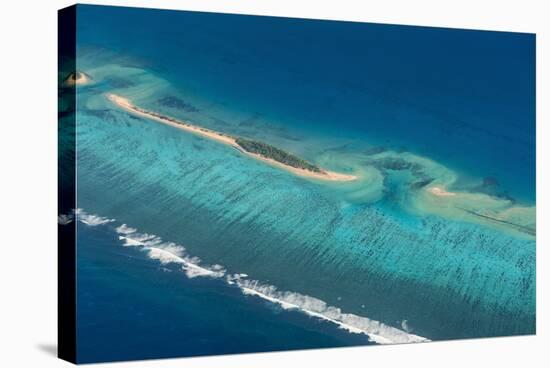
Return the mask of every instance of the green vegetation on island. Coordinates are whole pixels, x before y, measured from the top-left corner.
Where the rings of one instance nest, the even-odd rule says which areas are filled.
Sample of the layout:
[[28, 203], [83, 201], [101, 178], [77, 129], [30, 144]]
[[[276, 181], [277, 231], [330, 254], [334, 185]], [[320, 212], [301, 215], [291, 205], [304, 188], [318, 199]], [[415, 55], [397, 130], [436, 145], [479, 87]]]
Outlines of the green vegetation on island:
[[262, 142], [236, 137], [235, 142], [244, 150], [250, 153], [257, 154], [267, 158], [272, 159], [283, 164], [297, 168], [319, 173], [323, 171], [320, 168], [296, 156], [271, 145]]

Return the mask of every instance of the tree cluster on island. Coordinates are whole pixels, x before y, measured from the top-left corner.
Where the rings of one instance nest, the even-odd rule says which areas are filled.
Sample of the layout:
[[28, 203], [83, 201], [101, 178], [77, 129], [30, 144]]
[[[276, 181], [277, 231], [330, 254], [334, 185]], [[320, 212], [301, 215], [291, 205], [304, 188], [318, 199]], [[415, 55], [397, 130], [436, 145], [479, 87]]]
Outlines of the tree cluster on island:
[[320, 168], [313, 164], [292, 154], [278, 148], [262, 142], [237, 137], [235, 141], [241, 148], [248, 152], [261, 155], [261, 156], [272, 159], [283, 164], [297, 168], [319, 173], [323, 171]]

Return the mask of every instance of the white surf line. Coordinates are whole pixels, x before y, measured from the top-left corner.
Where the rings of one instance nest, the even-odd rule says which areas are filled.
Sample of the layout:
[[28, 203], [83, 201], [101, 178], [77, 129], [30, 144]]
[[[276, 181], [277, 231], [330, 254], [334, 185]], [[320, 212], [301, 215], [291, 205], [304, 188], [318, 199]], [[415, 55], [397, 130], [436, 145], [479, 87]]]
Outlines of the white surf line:
[[143, 246], [143, 249], [148, 250], [150, 258], [159, 260], [162, 264], [175, 263], [181, 263], [188, 278], [192, 278], [200, 276], [205, 276], [217, 278], [225, 276], [225, 270], [219, 270], [217, 271], [202, 267], [189, 261], [166, 250], [160, 248]]
[[[320, 312], [309, 310], [296, 304], [291, 303], [263, 293], [259, 291], [241, 284], [237, 283], [245, 295], [253, 295], [279, 305], [286, 310], [298, 310], [310, 316], [314, 317], [336, 324], [340, 328], [344, 329], [351, 333], [364, 334], [368, 336], [370, 340], [379, 344], [392, 344], [401, 343], [424, 342], [431, 341], [428, 339], [417, 335], [411, 334], [397, 328], [386, 325], [380, 322], [356, 315], [352, 314], [340, 313], [342, 317], [353, 318], [366, 323], [378, 325], [378, 329], [383, 329], [392, 334], [392, 337], [383, 336], [379, 333], [347, 323], [337, 318], [332, 318]], [[331, 308], [329, 305], [327, 308]]]
[[[367, 335], [370, 341], [380, 344], [391, 344], [421, 342], [428, 342], [428, 339], [385, 324], [381, 322], [350, 313], [342, 313], [339, 308], [328, 305], [320, 299], [293, 292], [286, 292], [278, 291], [274, 286], [262, 284], [257, 280], [243, 279], [249, 276], [245, 274], [228, 274], [222, 266], [216, 265], [205, 267], [199, 265], [201, 259], [186, 255], [184, 247], [175, 243], [165, 242], [158, 236], [139, 232], [134, 228], [123, 224], [114, 230], [119, 234], [119, 239], [124, 241], [123, 246], [136, 246], [148, 252], [149, 258], [157, 260], [163, 264], [174, 263], [182, 265], [182, 269], [188, 278], [205, 277], [221, 278], [225, 276], [224, 281], [229, 285], [236, 285], [244, 295], [255, 296], [280, 306], [285, 310], [296, 310], [312, 317], [330, 322], [351, 333]], [[90, 226], [104, 225], [115, 220], [93, 215], [77, 216], [78, 220]], [[303, 301], [303, 304], [317, 304], [318, 309], [323, 309], [323, 311], [310, 310], [306, 305], [301, 305], [291, 301], [284, 300], [285, 296]], [[87, 221], [90, 217], [101, 221]], [[85, 211], [77, 210], [81, 215]]]
[[115, 220], [91, 214], [89, 214], [83, 210], [79, 208], [74, 209], [67, 214], [58, 214], [58, 224], [63, 225], [67, 225], [71, 223], [75, 219], [80, 222], [90, 226], [96, 226], [103, 225], [107, 223], [114, 222]]
[[383, 344], [391, 344], [392, 341], [381, 336], [371, 333], [362, 330], [358, 328], [328, 317], [320, 313], [307, 310], [297, 305], [289, 303], [261, 293], [253, 289], [242, 286], [240, 286], [244, 294], [249, 295], [254, 295], [269, 301], [273, 303], [278, 304], [284, 309], [295, 309], [305, 313], [311, 316], [319, 318], [336, 324], [341, 328], [346, 330], [352, 333], [361, 334], [366, 334], [369, 338], [378, 343]]
[[202, 267], [196, 264], [201, 260], [196, 259], [197, 263], [191, 262], [196, 258], [191, 258], [185, 255], [185, 247], [172, 243], [164, 243], [161, 238], [154, 235], [138, 233], [135, 228], [130, 228], [124, 224], [116, 228], [116, 232], [123, 235], [119, 235], [119, 239], [124, 241], [123, 246], [135, 246], [140, 247], [144, 250], [148, 251], [149, 258], [155, 259], [161, 262], [162, 264], [175, 263], [181, 264], [184, 271], [188, 278], [192, 278], [200, 276], [219, 278], [225, 276], [225, 270], [220, 265], [215, 265], [210, 268]]

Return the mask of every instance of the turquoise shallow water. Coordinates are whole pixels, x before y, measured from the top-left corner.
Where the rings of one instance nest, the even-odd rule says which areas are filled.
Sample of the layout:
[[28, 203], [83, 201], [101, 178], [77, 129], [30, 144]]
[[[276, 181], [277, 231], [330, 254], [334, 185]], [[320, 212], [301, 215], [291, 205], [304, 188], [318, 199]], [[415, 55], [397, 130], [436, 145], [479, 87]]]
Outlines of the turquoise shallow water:
[[[533, 305], [534, 275], [531, 267], [534, 260], [534, 242], [477, 225], [447, 221], [437, 217], [414, 218], [400, 210], [391, 210], [391, 200], [386, 199], [373, 204], [357, 204], [346, 202], [339, 191], [303, 179], [243, 156], [233, 149], [114, 109], [100, 112], [82, 109], [79, 113], [78, 142], [78, 205], [92, 213], [102, 214], [139, 229], [182, 244], [192, 253], [208, 264], [221, 264], [233, 272], [244, 273], [283, 289], [314, 296], [346, 310], [399, 326], [404, 319], [418, 334], [432, 338], [470, 337], [528, 332], [533, 327], [529, 320]], [[495, 309], [502, 318], [497, 325], [493, 321]]]
[[[104, 47], [98, 47], [107, 26], [92, 43], [84, 30], [77, 67], [91, 75], [94, 82], [78, 88], [77, 141], [78, 207], [149, 234], [184, 246], [188, 255], [200, 258], [200, 264], [223, 266], [227, 274], [246, 274], [248, 279], [285, 291], [316, 298], [342, 310], [432, 340], [535, 333], [535, 237], [507, 225], [512, 222], [534, 228], [534, 192], [528, 176], [518, 184], [505, 186], [506, 196], [490, 185], [481, 186], [480, 167], [491, 166], [492, 158], [467, 171], [476, 153], [463, 149], [464, 159], [441, 160], [446, 149], [431, 149], [433, 156], [419, 155], [420, 149], [408, 149], [397, 142], [410, 139], [410, 147], [421, 147], [424, 135], [417, 141], [396, 131], [394, 139], [371, 137], [356, 126], [339, 127], [328, 123], [315, 125], [315, 113], [306, 121], [309, 102], [305, 101], [301, 111], [291, 115], [293, 103], [275, 113], [258, 102], [253, 113], [232, 106], [230, 99], [246, 99], [246, 90], [226, 91], [232, 97], [221, 102], [212, 96], [223, 90], [200, 89], [199, 75], [193, 75], [186, 85], [184, 72], [172, 81], [175, 66], [162, 64], [164, 59], [146, 58], [134, 52], [123, 52], [106, 39]], [[288, 150], [332, 170], [357, 173], [362, 179], [353, 183], [321, 183], [304, 179], [245, 156], [231, 148], [125, 112], [105, 99], [110, 91], [129, 98], [140, 106], [227, 133], [260, 139]], [[412, 185], [427, 179], [456, 191], [457, 195], [440, 203]], [[527, 161], [534, 160], [522, 136], [513, 144]], [[456, 209], [461, 206], [507, 222], [490, 221]], [[169, 306], [170, 300], [159, 294], [157, 302]], [[460, 136], [445, 145], [461, 146]], [[510, 184], [505, 174], [497, 179]], [[206, 76], [202, 81], [208, 87], [211, 81]], [[396, 106], [401, 115], [408, 110]], [[505, 142], [513, 141], [505, 131]], [[510, 202], [509, 196], [523, 199]], [[300, 305], [307, 308], [309, 298]], [[393, 338], [391, 330], [384, 337]], [[514, 170], [517, 162], [509, 161]]]

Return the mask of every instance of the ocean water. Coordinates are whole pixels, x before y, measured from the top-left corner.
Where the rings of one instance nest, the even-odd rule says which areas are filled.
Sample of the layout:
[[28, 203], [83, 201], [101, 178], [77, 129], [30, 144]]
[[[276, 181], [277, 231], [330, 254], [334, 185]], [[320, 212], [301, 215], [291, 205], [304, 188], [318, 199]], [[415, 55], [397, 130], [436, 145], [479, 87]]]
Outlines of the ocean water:
[[[535, 194], [534, 35], [443, 29], [88, 6], [78, 6], [78, 68], [93, 79], [77, 89], [77, 206], [82, 209], [71, 215], [78, 221], [78, 355], [81, 362], [201, 355], [528, 334], [535, 333]], [[356, 174], [360, 179], [349, 183], [322, 183], [297, 176], [249, 158], [228, 147], [125, 112], [105, 98], [107, 93], [118, 93], [142, 107], [226, 133], [258, 139], [288, 150], [331, 170]], [[452, 194], [447, 196], [433, 196], [432, 188], [443, 188]]]
[[239, 289], [230, 287], [210, 278], [187, 279], [178, 268], [162, 265], [148, 258], [144, 252], [134, 249], [122, 249], [116, 231], [110, 229], [85, 226], [79, 226], [79, 250], [78, 339], [86, 345], [79, 351], [79, 363], [128, 359], [142, 359], [252, 352], [271, 350], [289, 350], [324, 347], [340, 347], [370, 344], [366, 335], [351, 334], [321, 320], [313, 321], [300, 312], [285, 311], [276, 305], [259, 299], [243, 298]]

